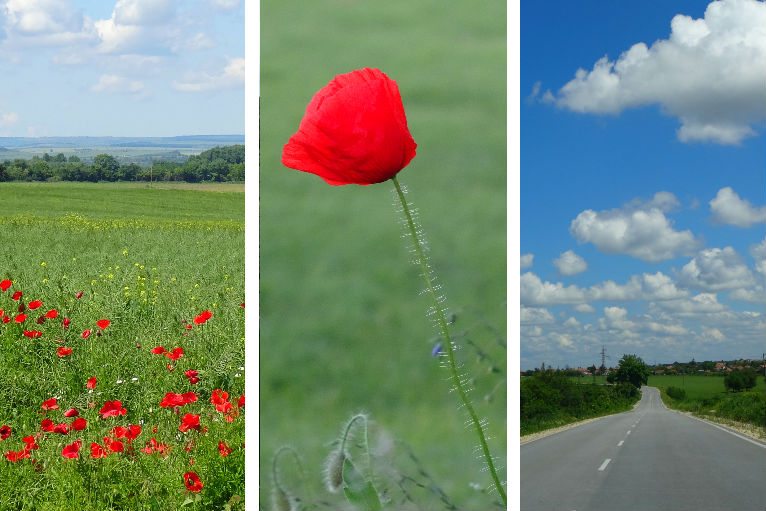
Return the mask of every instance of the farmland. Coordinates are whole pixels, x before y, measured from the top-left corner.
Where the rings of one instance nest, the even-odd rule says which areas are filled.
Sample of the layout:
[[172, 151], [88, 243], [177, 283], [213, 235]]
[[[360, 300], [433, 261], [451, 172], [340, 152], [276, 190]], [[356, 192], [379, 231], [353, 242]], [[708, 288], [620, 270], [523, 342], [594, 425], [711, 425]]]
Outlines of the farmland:
[[[0, 497], [3, 509], [55, 510], [162, 509], [219, 509], [229, 503], [240, 509], [244, 495], [244, 410], [237, 399], [244, 393], [244, 195], [240, 192], [150, 188], [124, 184], [8, 183], [0, 185], [4, 200], [0, 220], [0, 279], [10, 282], [0, 294], [0, 308], [10, 320], [0, 326], [0, 426], [8, 426], [10, 434], [0, 442]], [[185, 401], [168, 405], [167, 394], [185, 394]], [[25, 448], [32, 437], [37, 448]]]

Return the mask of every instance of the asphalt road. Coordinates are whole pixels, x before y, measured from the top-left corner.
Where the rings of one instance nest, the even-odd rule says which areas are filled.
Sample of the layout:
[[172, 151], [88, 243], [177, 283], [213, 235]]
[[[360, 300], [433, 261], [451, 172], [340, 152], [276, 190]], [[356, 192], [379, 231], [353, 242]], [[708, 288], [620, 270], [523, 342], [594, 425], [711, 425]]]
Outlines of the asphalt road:
[[715, 426], [666, 409], [662, 403], [657, 388], [644, 387], [641, 401], [633, 411], [615, 415], [546, 437], [521, 446], [521, 511], [766, 511], [766, 445], [733, 434]]

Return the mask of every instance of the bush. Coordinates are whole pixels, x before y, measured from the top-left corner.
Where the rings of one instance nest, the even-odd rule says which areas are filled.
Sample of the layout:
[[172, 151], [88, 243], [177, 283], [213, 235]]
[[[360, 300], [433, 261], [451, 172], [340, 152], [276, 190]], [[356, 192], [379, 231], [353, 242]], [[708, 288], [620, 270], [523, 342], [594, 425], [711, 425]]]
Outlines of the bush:
[[667, 395], [676, 400], [683, 400], [686, 398], [686, 394], [685, 390], [677, 387], [670, 386], [666, 390]]
[[757, 376], [753, 370], [749, 369], [745, 369], [743, 370], [735, 370], [728, 374], [724, 378], [724, 384], [727, 390], [738, 392], [740, 391], [755, 388]]

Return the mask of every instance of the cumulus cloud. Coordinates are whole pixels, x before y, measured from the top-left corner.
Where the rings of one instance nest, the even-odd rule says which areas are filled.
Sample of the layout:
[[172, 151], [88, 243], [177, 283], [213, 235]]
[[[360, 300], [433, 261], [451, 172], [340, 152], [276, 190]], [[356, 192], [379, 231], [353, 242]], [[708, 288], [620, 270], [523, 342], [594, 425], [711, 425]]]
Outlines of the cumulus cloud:
[[755, 0], [722, 0], [709, 3], [703, 18], [697, 19], [681, 14], [672, 18], [670, 36], [648, 45], [639, 41], [613, 61], [606, 56], [598, 60], [590, 71], [579, 69], [574, 78], [560, 89], [555, 97], [557, 106], [581, 113], [616, 114], [626, 109], [650, 105], [660, 105], [664, 112], [679, 119], [681, 125], [676, 135], [682, 141], [708, 141], [723, 144], [736, 144], [755, 133], [753, 126], [766, 120], [766, 40], [766, 2]]
[[124, 77], [116, 75], [102, 75], [97, 83], [91, 87], [92, 92], [107, 93], [113, 93], [139, 95], [143, 94], [145, 90], [143, 82], [135, 80], [130, 80]]
[[240, 0], [211, 0], [211, 4], [215, 7], [224, 10], [233, 10], [239, 7], [240, 3]]
[[15, 46], [54, 46], [70, 44], [92, 40], [95, 36], [92, 21], [83, 15], [82, 11], [74, 8], [71, 1], [65, 0], [6, 0], [0, 3], [0, 21], [4, 20], [4, 31]]
[[174, 0], [117, 0], [113, 12], [112, 18], [117, 25], [142, 25], [147, 26], [164, 24], [168, 22], [175, 16], [176, 6]]
[[578, 304], [574, 306], [574, 310], [578, 312], [585, 313], [591, 313], [595, 312], [595, 310], [591, 305], [584, 303], [582, 304]]
[[586, 297], [584, 291], [576, 286], [565, 286], [560, 283], [543, 282], [538, 276], [531, 272], [527, 272], [521, 275], [520, 282], [521, 303], [528, 305], [543, 305], [573, 303], [580, 303], [585, 301]]
[[653, 307], [657, 306], [669, 312], [683, 315], [696, 314], [705, 314], [724, 311], [727, 308], [722, 304], [718, 302], [716, 293], [700, 293], [688, 299], [683, 299], [664, 301], [651, 304]]
[[531, 267], [533, 264], [534, 256], [535, 255], [530, 253], [528, 254], [522, 254], [520, 257], [520, 266], [522, 270]]
[[554, 262], [554, 263], [560, 274], [568, 276], [580, 273], [587, 269], [587, 264], [583, 258], [579, 256], [571, 250], [568, 250], [560, 255]]
[[229, 89], [242, 87], [244, 83], [245, 73], [245, 58], [234, 58], [229, 60], [222, 70], [214, 73], [201, 73], [189, 77], [182, 81], [177, 81], [173, 83], [173, 87], [177, 90], [183, 92], [195, 93]]
[[520, 323], [526, 325], [533, 325], [550, 323], [554, 322], [554, 317], [547, 309], [538, 307], [526, 307], [522, 305], [520, 312]]
[[754, 207], [749, 201], [742, 199], [731, 187], [726, 187], [719, 190], [715, 198], [709, 202], [712, 213], [715, 221], [725, 224], [734, 225], [740, 227], [749, 227], [756, 223], [766, 223], [766, 206]]
[[0, 128], [9, 127], [17, 123], [19, 119], [18, 113], [10, 112], [5, 113], [0, 113]]
[[670, 220], [664, 214], [677, 205], [677, 200], [670, 192], [659, 192], [649, 202], [633, 201], [618, 209], [596, 211], [589, 209], [580, 213], [570, 224], [570, 233], [581, 243], [592, 243], [603, 252], [611, 254], [626, 254], [650, 262], [656, 262], [689, 253], [698, 247], [699, 242], [689, 230], [679, 231], [674, 229]]
[[591, 287], [588, 291], [588, 299], [593, 300], [626, 301], [639, 300], [673, 300], [688, 296], [688, 292], [679, 289], [670, 277], [660, 272], [652, 274], [645, 273], [639, 276], [632, 276], [626, 283], [621, 285], [609, 280]]
[[750, 252], [755, 262], [755, 270], [765, 277], [766, 277], [766, 237], [763, 241], [751, 247]]
[[753, 276], [750, 270], [744, 263], [739, 255], [732, 247], [728, 246], [722, 249], [718, 248], [705, 249], [701, 251], [688, 263], [682, 268], [679, 274], [679, 283], [688, 287], [710, 291], [716, 291], [750, 287], [754, 282]]

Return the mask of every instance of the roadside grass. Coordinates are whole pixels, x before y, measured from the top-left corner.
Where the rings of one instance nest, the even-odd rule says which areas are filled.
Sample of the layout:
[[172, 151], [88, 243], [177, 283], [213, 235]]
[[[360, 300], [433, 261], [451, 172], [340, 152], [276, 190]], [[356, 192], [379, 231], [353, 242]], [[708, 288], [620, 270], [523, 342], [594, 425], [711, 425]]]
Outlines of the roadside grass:
[[[0, 294], [0, 308], [8, 316], [18, 317], [20, 303], [25, 304], [27, 320], [0, 324], [0, 424], [12, 427], [11, 437], [0, 441], [2, 454], [22, 449], [22, 436], [35, 435], [40, 448], [16, 463], [0, 458], [0, 500], [2, 509], [35, 510], [149, 510], [184, 509], [221, 509], [230, 502], [241, 510], [244, 494], [244, 413], [229, 421], [209, 403], [213, 389], [224, 389], [233, 403], [244, 393], [244, 327], [242, 303], [244, 295], [244, 195], [196, 191], [146, 190], [118, 184], [0, 184], [4, 201], [0, 222], [4, 243], [0, 245], [0, 280], [11, 279], [12, 287]], [[123, 441], [125, 450], [102, 459], [91, 459], [91, 442], [104, 446], [104, 437], [114, 438], [113, 427], [141, 424], [141, 434], [132, 442]], [[41, 421], [47, 418], [58, 424], [71, 424], [62, 411], [74, 407], [87, 422], [86, 429], [65, 434], [41, 432]], [[196, 392], [199, 401], [180, 407], [180, 415], [159, 405], [165, 393]], [[126, 416], [104, 419], [98, 414], [105, 401], [121, 400]], [[182, 476], [186, 471], [196, 471], [205, 486], [199, 494], [186, 490]], [[188, 412], [200, 416], [201, 431], [178, 431], [181, 417]], [[149, 352], [154, 346], [183, 347], [184, 353], [177, 361]], [[168, 457], [141, 452], [152, 437], [170, 448]], [[61, 449], [81, 439], [79, 459], [64, 459]], [[59, 410], [43, 411], [40, 404], [52, 397], [58, 398]], [[203, 310], [211, 310], [212, 318], [199, 326], [191, 321]], [[217, 449], [220, 440], [232, 448], [232, 453], [223, 458]], [[200, 381], [193, 385], [183, 372], [197, 369]], [[53, 308], [60, 314], [38, 323], [38, 318]], [[95, 323], [99, 318], [112, 321], [102, 333]], [[57, 347], [72, 347], [71, 355], [58, 357]], [[95, 375], [96, 389], [86, 390], [86, 380]], [[38, 338], [25, 337], [23, 331], [41, 331]], [[24, 294], [17, 302], [10, 295], [18, 289]], [[31, 310], [33, 300], [43, 301], [41, 308]], [[63, 326], [64, 316], [72, 321], [67, 329]]]
[[[403, 1], [357, 4], [343, 0], [308, 2], [268, 0], [262, 4], [260, 227], [260, 486], [264, 502], [273, 486], [270, 473], [272, 455], [281, 445], [290, 444], [302, 455], [307, 481], [293, 488], [297, 496], [327, 497], [321, 483], [322, 465], [341, 424], [355, 412], [366, 411], [387, 436], [410, 445], [423, 466], [460, 509], [486, 509], [493, 497], [483, 494], [490, 481], [474, 451], [479, 443], [464, 424], [464, 415], [437, 359], [431, 355], [437, 333], [426, 316], [427, 302], [417, 268], [413, 264], [394, 208], [393, 185], [330, 187], [315, 176], [284, 168], [280, 162], [282, 147], [295, 131], [312, 95], [338, 74], [364, 67], [378, 67], [398, 83], [418, 154], [398, 178], [408, 188], [431, 248], [431, 263], [440, 277], [450, 310], [458, 312], [454, 332], [465, 332], [481, 351], [465, 343], [458, 355], [474, 385], [473, 399], [481, 417], [487, 417], [491, 451], [505, 465], [506, 433], [505, 387], [506, 277], [505, 5], [498, 1], [481, 6]], [[420, 508], [444, 509], [437, 494], [425, 489]], [[399, 469], [417, 477], [417, 470], [399, 465]]]
[[[757, 426], [762, 427], [766, 424], [766, 386], [761, 375], [757, 380], [756, 387], [750, 391], [740, 392], [727, 392], [724, 385], [722, 376], [650, 376], [648, 385], [660, 388], [663, 401], [668, 407], [689, 412], [747, 423]], [[685, 390], [685, 397], [681, 399], [675, 399], [669, 396], [667, 390], [670, 386]]]

